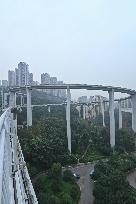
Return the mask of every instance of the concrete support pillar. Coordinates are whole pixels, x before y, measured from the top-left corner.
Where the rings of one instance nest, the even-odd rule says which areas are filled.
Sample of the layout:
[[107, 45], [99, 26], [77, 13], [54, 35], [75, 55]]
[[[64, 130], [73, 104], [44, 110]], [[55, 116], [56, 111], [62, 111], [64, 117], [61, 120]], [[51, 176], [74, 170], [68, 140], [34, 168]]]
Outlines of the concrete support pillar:
[[83, 118], [85, 121], [86, 117], [86, 107], [87, 106], [83, 105]]
[[79, 119], [81, 116], [81, 106], [77, 106], [76, 108], [79, 114]]
[[69, 87], [67, 87], [67, 104], [66, 113], [67, 127], [67, 133], [68, 147], [70, 153], [71, 155], [71, 132], [70, 117], [70, 108], [71, 96]]
[[48, 107], [48, 111], [50, 114], [51, 110], [51, 107], [49, 105]]
[[66, 121], [67, 119], [67, 104], [65, 105], [66, 113]]
[[110, 144], [113, 149], [115, 145], [115, 123], [114, 108], [114, 90], [110, 90], [112, 91], [109, 91], [109, 107], [110, 121]]
[[22, 108], [23, 104], [23, 96], [21, 95], [20, 101], [21, 99], [21, 104], [20, 104]]
[[120, 109], [122, 109], [121, 105], [121, 101], [118, 102], [119, 108], [119, 129], [122, 129], [122, 110]]
[[101, 97], [101, 105], [100, 103], [101, 107], [101, 110], [103, 122], [103, 127], [105, 127], [105, 116], [104, 103]]
[[94, 105], [94, 118], [96, 118], [97, 114], [97, 107], [95, 103]]
[[132, 95], [132, 128], [135, 133], [136, 133], [136, 94]]
[[23, 94], [22, 99], [22, 104], [24, 107], [25, 101], [24, 95]]
[[12, 108], [16, 106], [15, 99], [16, 99], [15, 94], [15, 92], [10, 92], [9, 103], [9, 107], [13, 107]]
[[15, 107], [16, 107], [17, 95], [15, 92]]
[[81, 117], [81, 106], [79, 106], [79, 117]]
[[27, 87], [27, 127], [32, 126], [32, 113], [31, 100], [31, 89], [30, 91]]

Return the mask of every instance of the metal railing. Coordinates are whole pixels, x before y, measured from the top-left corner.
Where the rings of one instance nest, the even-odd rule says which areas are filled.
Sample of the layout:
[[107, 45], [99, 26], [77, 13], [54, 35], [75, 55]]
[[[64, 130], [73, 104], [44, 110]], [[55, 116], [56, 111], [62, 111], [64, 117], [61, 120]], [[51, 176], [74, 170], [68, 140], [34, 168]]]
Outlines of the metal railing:
[[19, 141], [17, 135], [17, 123], [16, 119], [13, 119], [13, 114], [11, 113], [11, 109], [9, 108], [1, 115], [0, 120], [0, 204], [38, 204], [38, 203], [28, 172]]

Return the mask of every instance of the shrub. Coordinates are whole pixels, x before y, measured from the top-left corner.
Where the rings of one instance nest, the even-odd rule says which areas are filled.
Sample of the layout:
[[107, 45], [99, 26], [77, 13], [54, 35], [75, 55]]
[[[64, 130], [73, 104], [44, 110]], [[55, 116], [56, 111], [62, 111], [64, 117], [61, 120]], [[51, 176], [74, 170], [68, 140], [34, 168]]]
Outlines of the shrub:
[[44, 175], [39, 175], [41, 176], [37, 176], [39, 177], [37, 178], [35, 183], [34, 184], [35, 191], [38, 193], [42, 192], [46, 192], [46, 176]]
[[39, 195], [37, 196], [39, 204], [47, 204], [47, 198], [45, 193], [39, 193]]
[[66, 194], [63, 194], [62, 198], [61, 199], [61, 204], [73, 204], [73, 201], [70, 195]]
[[73, 200], [77, 200], [77, 202], [80, 198], [80, 190], [78, 186], [77, 185], [73, 185], [70, 191], [70, 196], [71, 196]]
[[60, 180], [53, 179], [52, 181], [51, 188], [54, 193], [56, 193], [60, 192], [62, 183], [61, 182]]
[[69, 170], [65, 170], [63, 174], [63, 180], [67, 182], [74, 182], [74, 180], [73, 173]]
[[60, 164], [58, 163], [54, 163], [51, 169], [52, 182], [51, 187], [54, 193], [56, 193], [60, 191], [61, 189], [62, 175], [62, 169]]
[[52, 178], [56, 180], [60, 180], [62, 176], [62, 171], [61, 164], [59, 163], [54, 163], [51, 169]]
[[53, 196], [47, 197], [47, 201], [43, 204], [47, 204], [45, 203], [50, 204], [60, 204], [60, 200], [57, 196], [51, 195]]

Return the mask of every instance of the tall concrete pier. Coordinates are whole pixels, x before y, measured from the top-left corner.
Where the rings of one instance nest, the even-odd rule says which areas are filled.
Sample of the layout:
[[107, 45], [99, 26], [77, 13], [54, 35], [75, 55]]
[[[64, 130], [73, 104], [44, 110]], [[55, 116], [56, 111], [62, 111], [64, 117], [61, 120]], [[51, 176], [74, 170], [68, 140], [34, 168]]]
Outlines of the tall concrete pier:
[[102, 117], [103, 121], [103, 127], [105, 127], [105, 116], [104, 103], [103, 99], [101, 98], [100, 104], [101, 108]]
[[11, 107], [15, 107], [16, 105], [16, 100], [15, 102], [16, 98], [16, 93], [14, 92], [10, 92], [9, 103], [10, 108]]
[[115, 123], [114, 108], [114, 92], [113, 88], [110, 92], [109, 90], [109, 108], [110, 122], [110, 144], [113, 149], [115, 145]]
[[68, 147], [68, 148], [71, 155], [71, 132], [70, 117], [70, 108], [71, 96], [69, 87], [67, 87], [67, 102], [66, 113], [67, 127], [67, 133]]
[[122, 129], [122, 110], [120, 109], [122, 109], [121, 105], [121, 101], [118, 102], [119, 112], [119, 129]]
[[[15, 93], [18, 92], [23, 91], [21, 92], [27, 91], [27, 126], [32, 126], [32, 117], [31, 94], [31, 90], [35, 89], [40, 90], [50, 89], [54, 90], [55, 89], [59, 90], [60, 89], [67, 90], [67, 96], [66, 113], [67, 127], [67, 131], [68, 147], [70, 154], [71, 152], [71, 135], [70, 114], [70, 105], [71, 97], [70, 90], [91, 90], [99, 91], [97, 90], [105, 91], [109, 92], [109, 107], [110, 121], [110, 144], [113, 149], [115, 145], [115, 124], [114, 107], [114, 93], [119, 93], [128, 94], [132, 99], [132, 110], [131, 108], [132, 116], [132, 128], [136, 133], [136, 91], [131, 89], [109, 86], [96, 85], [78, 84], [61, 84], [63, 85], [57, 84], [42, 84], [40, 85], [29, 86], [19, 87], [14, 87], [10, 89], [10, 99], [9, 103], [10, 103], [9, 107], [15, 107], [16, 105], [15, 101], [16, 101], [15, 97]], [[119, 104], [119, 128], [122, 128], [122, 111], [120, 101]], [[105, 126], [104, 110], [104, 101], [102, 101], [101, 102], [101, 110], [103, 118], [103, 126]], [[84, 105], [83, 110], [83, 119], [87, 118], [87, 107], [86, 109]], [[22, 98], [21, 97], [21, 107], [23, 104]], [[128, 98], [124, 98], [123, 100], [126, 100], [130, 98], [129, 96]], [[115, 100], [116, 101], [118, 101], [118, 99]], [[80, 117], [80, 113], [79, 111], [79, 115]]]
[[136, 94], [132, 95], [132, 128], [135, 133], [136, 133]]
[[31, 100], [31, 89], [30, 91], [27, 87], [27, 127], [32, 126], [32, 113]]
[[85, 121], [86, 117], [86, 105], [84, 103], [83, 108], [83, 118]]

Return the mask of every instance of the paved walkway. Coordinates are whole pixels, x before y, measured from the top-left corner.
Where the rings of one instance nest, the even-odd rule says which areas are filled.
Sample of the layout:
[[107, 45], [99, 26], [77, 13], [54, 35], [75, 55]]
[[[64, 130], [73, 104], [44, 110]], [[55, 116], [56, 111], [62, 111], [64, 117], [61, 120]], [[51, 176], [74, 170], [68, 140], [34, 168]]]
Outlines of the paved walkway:
[[79, 203], [80, 204], [93, 204], [94, 199], [93, 196], [93, 182], [90, 178], [89, 174], [92, 169], [93, 171], [94, 165], [90, 164], [86, 164], [88, 165], [83, 165], [77, 166], [73, 168], [71, 166], [70, 170], [71, 169], [73, 173], [77, 173], [80, 174], [80, 180], [78, 182], [79, 187], [80, 185], [81, 193], [81, 199]]
[[129, 181], [130, 186], [134, 187], [136, 190], [136, 170], [134, 170], [134, 171], [130, 173], [127, 177], [128, 183]]

